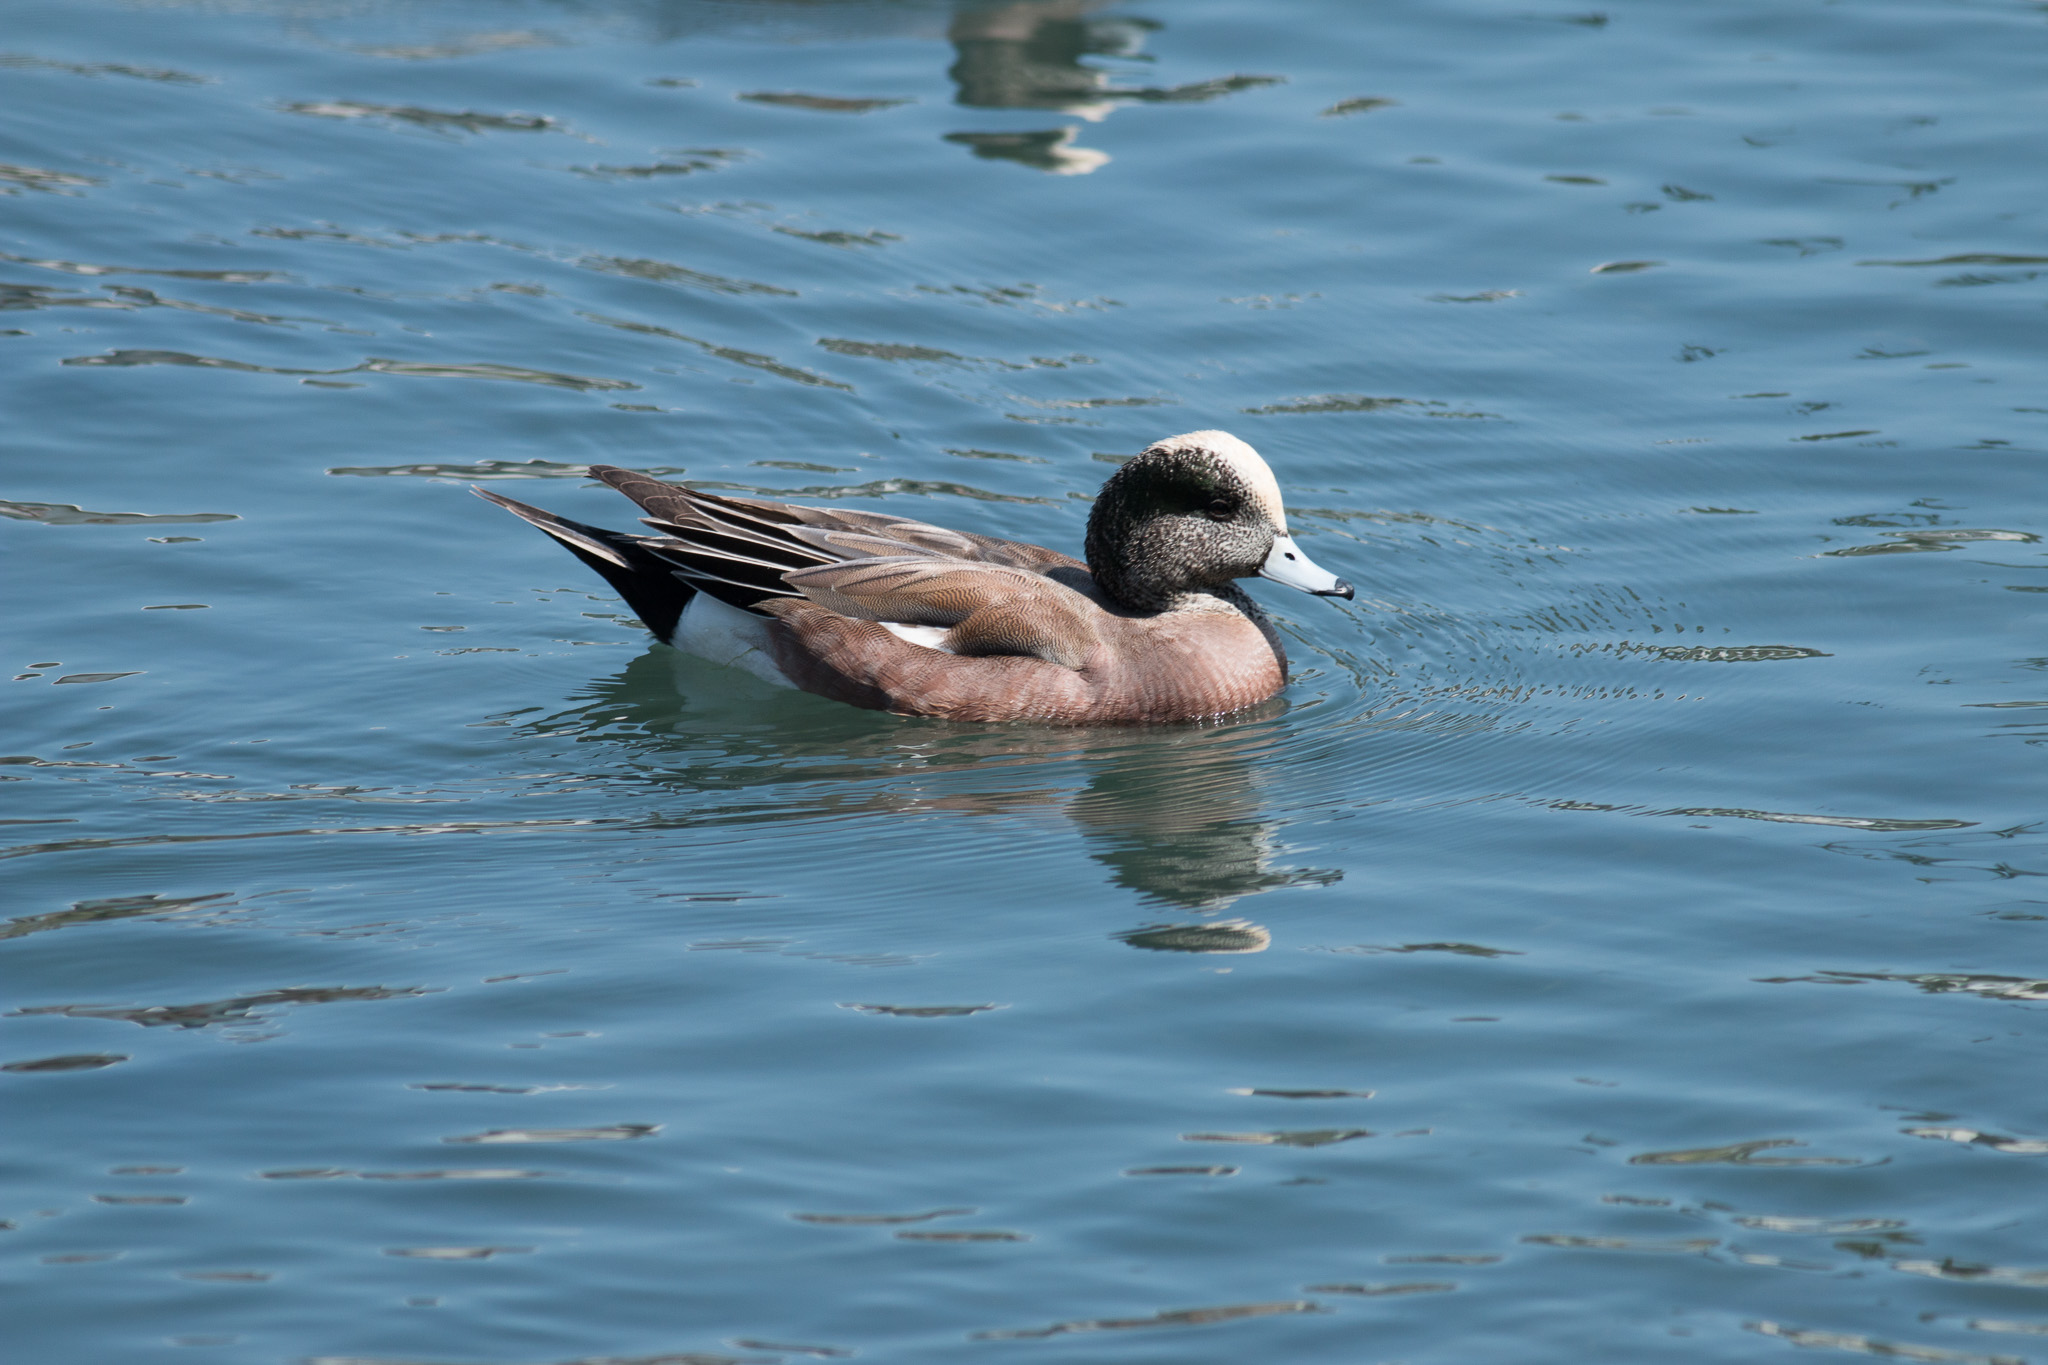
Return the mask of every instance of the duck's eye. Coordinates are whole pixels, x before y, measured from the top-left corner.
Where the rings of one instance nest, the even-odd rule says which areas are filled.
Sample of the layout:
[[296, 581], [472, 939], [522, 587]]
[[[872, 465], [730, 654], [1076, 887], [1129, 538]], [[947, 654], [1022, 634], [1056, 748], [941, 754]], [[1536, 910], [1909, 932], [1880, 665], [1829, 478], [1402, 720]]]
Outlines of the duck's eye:
[[1220, 522], [1231, 520], [1234, 515], [1234, 507], [1228, 500], [1218, 499], [1209, 503], [1205, 509], [1205, 515], [1212, 520]]

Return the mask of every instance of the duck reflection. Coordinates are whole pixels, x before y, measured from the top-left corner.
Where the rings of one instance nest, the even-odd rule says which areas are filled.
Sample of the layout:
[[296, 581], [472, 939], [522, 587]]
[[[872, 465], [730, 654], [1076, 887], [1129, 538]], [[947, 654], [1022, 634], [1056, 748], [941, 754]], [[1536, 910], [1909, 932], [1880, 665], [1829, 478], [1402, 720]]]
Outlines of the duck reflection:
[[[786, 785], [801, 781], [814, 808], [835, 814], [1062, 816], [1073, 823], [1109, 881], [1164, 910], [1213, 915], [1241, 899], [1284, 886], [1329, 884], [1342, 877], [1336, 870], [1282, 868], [1278, 826], [1265, 815], [1260, 793], [1287, 705], [1277, 699], [1220, 725], [1143, 729], [1049, 730], [904, 721], [826, 705], [662, 648], [650, 648], [616, 676], [594, 681], [576, 706], [554, 714], [484, 718], [530, 735], [607, 745], [625, 761], [608, 765], [616, 780], [699, 795], [716, 791], [720, 821], [771, 822], [794, 818]], [[1238, 920], [1148, 924], [1118, 935], [1132, 946], [1164, 951], [1245, 952], [1264, 948], [1266, 931]]]
[[1066, 805], [1066, 813], [1087, 840], [1092, 856], [1108, 870], [1111, 882], [1161, 902], [1202, 910], [1218, 910], [1245, 896], [1288, 885], [1334, 881], [1340, 874], [1273, 868], [1278, 849], [1275, 825], [1260, 819], [1259, 789], [1265, 772], [1257, 760], [1268, 744], [1250, 743], [1234, 727], [1249, 724], [1266, 738], [1284, 705], [1233, 721], [1231, 726], [1164, 731], [1145, 736], [1121, 735], [1100, 751], [1079, 757], [1089, 781]]
[[1136, 56], [1146, 32], [1161, 27], [1154, 21], [1129, 18], [1091, 18], [1089, 13], [1102, 7], [1100, 0], [1016, 0], [996, 7], [963, 7], [955, 16], [947, 34], [958, 56], [948, 72], [957, 87], [956, 101], [963, 106], [996, 109], [1047, 109], [1098, 120], [1111, 110], [1108, 73], [1082, 63], [1090, 55]]
[[[598, 22], [612, 33], [635, 31], [651, 45], [733, 34], [814, 43], [901, 39], [949, 41], [955, 53], [949, 69], [957, 104], [969, 109], [1044, 111], [1097, 122], [1126, 102], [1199, 102], [1279, 81], [1273, 76], [1231, 75], [1178, 86], [1116, 85], [1114, 71], [1091, 63], [1091, 59], [1142, 63], [1146, 37], [1165, 26], [1151, 18], [1102, 14], [1109, 0], [652, 0], [541, 0], [534, 12], [558, 11], [558, 22]], [[467, 7], [440, 0], [242, 0], [237, 8], [286, 14], [297, 37], [367, 56], [416, 61], [471, 57], [511, 48], [575, 47], [551, 31], [512, 29], [450, 34], [445, 25]], [[1108, 153], [1076, 145], [1078, 125], [1049, 128], [965, 130], [944, 135], [977, 157], [1012, 161], [1050, 174], [1086, 174], [1109, 162]], [[130, 0], [134, 4], [165, 8], [199, 8], [212, 0]], [[818, 95], [820, 102], [799, 107], [848, 111], [838, 98]]]
[[[1172, 87], [1115, 87], [1109, 72], [1083, 62], [1088, 56], [1146, 60], [1141, 50], [1145, 35], [1162, 27], [1157, 21], [1124, 16], [1100, 16], [1101, 0], [1017, 0], [994, 6], [962, 5], [947, 32], [957, 55], [948, 73], [957, 86], [956, 103], [966, 107], [992, 109], [1045, 109], [1099, 122], [1122, 101], [1187, 103], [1204, 101], [1277, 81], [1276, 77], [1235, 75]], [[1086, 174], [1111, 160], [1106, 152], [1074, 145], [1080, 128], [1071, 126], [1024, 132], [959, 132], [946, 135], [948, 141], [965, 144], [979, 157], [1009, 160], [1055, 174]]]
[[967, 145], [976, 157], [1011, 161], [1056, 174], [1088, 174], [1112, 159], [1100, 150], [1074, 145], [1080, 129], [1071, 127], [1020, 133], [950, 133], [945, 135], [945, 141]]
[[[1116, 106], [1108, 99], [1109, 73], [1083, 63], [1082, 58], [1093, 54], [1134, 55], [1146, 29], [1158, 26], [1146, 20], [1089, 18], [1089, 12], [1100, 7], [1094, 0], [1018, 0], [994, 7], [963, 7], [955, 16], [947, 33], [957, 55], [948, 73], [957, 86], [956, 103], [970, 108], [1051, 110], [1098, 122]], [[1112, 159], [1103, 151], [1076, 145], [1079, 127], [1071, 126], [1027, 131], [967, 131], [945, 134], [947, 141], [967, 146], [978, 158], [1007, 160], [1056, 175], [1089, 174]]]

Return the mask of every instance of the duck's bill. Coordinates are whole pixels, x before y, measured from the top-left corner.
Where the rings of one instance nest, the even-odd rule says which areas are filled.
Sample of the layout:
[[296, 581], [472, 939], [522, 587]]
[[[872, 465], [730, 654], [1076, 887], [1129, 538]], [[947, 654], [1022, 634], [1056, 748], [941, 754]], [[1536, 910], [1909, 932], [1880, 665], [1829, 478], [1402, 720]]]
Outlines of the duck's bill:
[[1273, 549], [1261, 567], [1260, 576], [1314, 595], [1332, 596], [1350, 599], [1356, 595], [1351, 584], [1316, 565], [1302, 552], [1291, 536], [1281, 535], [1275, 538]]

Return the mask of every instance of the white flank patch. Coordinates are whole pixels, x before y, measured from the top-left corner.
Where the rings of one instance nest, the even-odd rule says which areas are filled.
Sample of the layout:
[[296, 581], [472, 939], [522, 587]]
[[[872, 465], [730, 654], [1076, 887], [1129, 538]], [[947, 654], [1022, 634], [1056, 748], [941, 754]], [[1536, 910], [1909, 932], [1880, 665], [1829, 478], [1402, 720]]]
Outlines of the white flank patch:
[[945, 627], [888, 622], [879, 622], [891, 633], [910, 643], [943, 652], [953, 652], [945, 648], [944, 641], [950, 630]]
[[1194, 447], [1205, 450], [1236, 473], [1250, 491], [1254, 500], [1266, 514], [1278, 534], [1287, 535], [1287, 522], [1280, 491], [1272, 471], [1255, 449], [1241, 439], [1221, 430], [1204, 430], [1184, 434], [1152, 443], [1156, 446]]
[[768, 620], [720, 601], [700, 590], [681, 614], [671, 642], [676, 649], [716, 663], [742, 669], [771, 684], [786, 687], [793, 686], [774, 661], [768, 649]]

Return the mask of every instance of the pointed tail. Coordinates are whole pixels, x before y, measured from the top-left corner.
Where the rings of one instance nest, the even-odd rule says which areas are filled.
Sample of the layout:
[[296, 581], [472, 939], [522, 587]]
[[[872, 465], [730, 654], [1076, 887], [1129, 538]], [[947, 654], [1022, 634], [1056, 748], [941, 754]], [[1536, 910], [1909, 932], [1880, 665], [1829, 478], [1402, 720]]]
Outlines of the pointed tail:
[[675, 576], [675, 566], [627, 535], [580, 523], [474, 486], [473, 494], [500, 506], [551, 536], [613, 586], [648, 629], [665, 644], [671, 641], [681, 614], [697, 591]]

